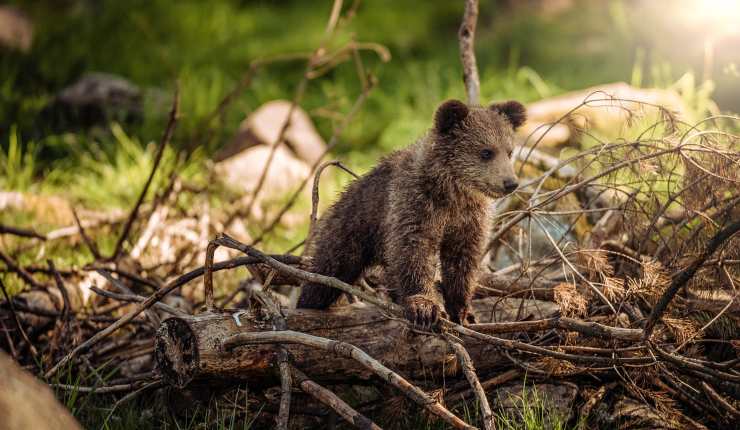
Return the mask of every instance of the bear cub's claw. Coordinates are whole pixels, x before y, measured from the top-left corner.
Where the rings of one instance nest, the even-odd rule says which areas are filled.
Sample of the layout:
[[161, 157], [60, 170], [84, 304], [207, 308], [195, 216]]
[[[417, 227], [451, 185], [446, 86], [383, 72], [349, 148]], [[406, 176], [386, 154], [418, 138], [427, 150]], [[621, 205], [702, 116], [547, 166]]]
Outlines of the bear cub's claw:
[[421, 295], [408, 296], [404, 301], [404, 315], [411, 323], [422, 329], [429, 329], [435, 326], [438, 322], [440, 317], [447, 318], [445, 311], [436, 303], [425, 296]]

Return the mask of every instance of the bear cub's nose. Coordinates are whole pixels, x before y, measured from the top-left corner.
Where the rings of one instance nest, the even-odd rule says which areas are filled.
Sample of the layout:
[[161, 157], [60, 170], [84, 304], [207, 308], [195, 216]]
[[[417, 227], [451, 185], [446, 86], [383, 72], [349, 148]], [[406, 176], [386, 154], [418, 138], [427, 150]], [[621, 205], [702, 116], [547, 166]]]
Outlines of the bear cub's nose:
[[519, 185], [517, 181], [515, 180], [510, 179], [507, 179], [503, 182], [505, 194], [509, 194], [513, 192], [517, 189]]

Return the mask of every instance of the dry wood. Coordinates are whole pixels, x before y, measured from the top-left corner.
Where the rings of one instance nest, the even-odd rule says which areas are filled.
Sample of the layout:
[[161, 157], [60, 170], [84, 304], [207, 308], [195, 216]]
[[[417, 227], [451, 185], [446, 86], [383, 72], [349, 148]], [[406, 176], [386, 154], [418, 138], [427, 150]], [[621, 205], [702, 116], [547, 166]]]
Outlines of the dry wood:
[[76, 210], [73, 206], [69, 206], [72, 213], [77, 227], [80, 235], [96, 261], [101, 259], [101, 255], [97, 246], [95, 242], [89, 237], [84, 228], [80, 220]]
[[[183, 387], [194, 379], [230, 379], [269, 383], [275, 374], [270, 365], [275, 361], [278, 348], [273, 345], [257, 345], [245, 346], [226, 352], [221, 346], [222, 340], [237, 334], [272, 330], [271, 322], [251, 313], [239, 315], [239, 326], [231, 312], [219, 313], [208, 313], [165, 320], [157, 333], [156, 359], [166, 381], [173, 385]], [[349, 306], [340, 306], [324, 311], [305, 309], [283, 309], [287, 330], [298, 331], [355, 345], [393, 369], [412, 379], [435, 375], [440, 376], [445, 363], [449, 360], [450, 352], [446, 341], [433, 333], [412, 331], [405, 319], [391, 317], [374, 307], [356, 304]], [[312, 378], [322, 384], [343, 381], [372, 379], [372, 373], [351, 360], [341, 357], [327, 357], [325, 352], [299, 345], [287, 345], [288, 351], [295, 365], [304, 369], [311, 369]], [[553, 310], [557, 307], [551, 303], [505, 299], [493, 308], [498, 299], [489, 298], [472, 302], [476, 313], [480, 321], [490, 321], [494, 313], [497, 318], [514, 318], [520, 308], [536, 316]], [[484, 342], [472, 340], [465, 344], [479, 371], [492, 369], [507, 362], [505, 358]]]
[[370, 372], [403, 392], [406, 396], [442, 419], [452, 426], [458, 429], [474, 429], [448, 410], [439, 402], [398, 374], [387, 367], [359, 348], [348, 343], [288, 330], [279, 332], [257, 332], [236, 334], [224, 340], [222, 346], [227, 350], [245, 345], [268, 343], [287, 344], [299, 344], [326, 351], [355, 361]]
[[469, 354], [461, 343], [448, 334], [447, 338], [457, 357], [457, 359], [462, 368], [462, 370], [472, 389], [480, 406], [483, 417], [484, 428], [487, 430], [495, 430], [494, 416], [489, 403], [485, 392], [480, 382], [476, 373], [475, 368]]
[[20, 228], [6, 225], [0, 224], [0, 234], [6, 234], [29, 238], [33, 238], [41, 240], [47, 240], [46, 236], [35, 231], [31, 229]]
[[312, 209], [310, 219], [309, 233], [306, 242], [309, 243], [311, 235], [315, 228], [316, 223], [318, 220], [318, 215], [319, 193], [320, 178], [323, 171], [330, 166], [335, 166], [351, 175], [356, 179], [360, 177], [338, 160], [332, 160], [322, 163], [316, 170], [312, 190]]
[[458, 32], [458, 36], [461, 62], [463, 69], [463, 78], [467, 94], [468, 103], [472, 105], [479, 105], [480, 83], [474, 49], [475, 33], [478, 15], [478, 0], [466, 0], [462, 23]]
[[608, 326], [594, 322], [586, 321], [580, 321], [572, 318], [562, 317], [541, 320], [514, 322], [505, 322], [482, 324], [474, 324], [469, 327], [479, 332], [490, 333], [505, 333], [529, 331], [538, 331], [552, 329], [559, 329], [569, 331], [574, 331], [587, 336], [596, 337], [606, 339], [618, 339], [626, 341], [637, 341], [641, 339], [642, 335], [642, 329], [632, 329]]
[[[159, 166], [161, 160], [165, 149], [172, 137], [178, 119], [179, 109], [179, 86], [176, 86], [173, 100], [173, 104], [169, 116], [168, 122], [162, 137], [157, 148], [152, 168], [143, 188], [127, 219], [122, 232], [116, 244], [113, 252], [110, 258], [112, 260], [116, 260], [122, 251], [123, 246], [137, 217], [138, 213]], [[82, 228], [80, 224], [80, 232]]]
[[728, 421], [740, 419], [740, 413], [728, 400], [724, 398], [713, 389], [710, 385], [703, 381], [702, 380], [701, 385], [706, 394], [719, 405], [730, 415]]
[[[334, 131], [323, 153], [317, 159], [311, 167], [312, 172], [316, 170], [324, 156], [338, 144], [340, 137], [367, 99], [370, 93], [377, 84], [376, 79], [371, 75], [369, 75], [366, 84], [349, 111], [345, 116], [340, 124]], [[278, 212], [259, 236], [252, 241], [253, 246], [259, 243], [271, 232], [278, 226], [283, 217], [295, 203], [310, 179], [312, 175], [308, 175], [303, 180], [295, 189], [284, 206]]]
[[[291, 124], [291, 120], [294, 111], [299, 105], [303, 97], [311, 79], [311, 75], [315, 68], [321, 64], [321, 59], [325, 55], [326, 47], [331, 40], [335, 30], [339, 14], [341, 11], [342, 0], [334, 0], [332, 10], [324, 36], [318, 46], [313, 52], [306, 62], [304, 71], [302, 77], [297, 86], [287, 115], [275, 140], [270, 146], [270, 151], [267, 159], [263, 167], [257, 183], [243, 211], [238, 211], [227, 220], [225, 224], [228, 227], [239, 214], [247, 216], [251, 216], [252, 209], [257, 200], [257, 198], [262, 189], [266, 179], [277, 149], [283, 142], [284, 137]], [[322, 155], [317, 162], [324, 156]]]
[[34, 359], [38, 362], [39, 354], [33, 342], [29, 338], [17, 314], [14, 306], [13, 301], [7, 292], [4, 284], [0, 278], [0, 290], [9, 306], [14, 322], [18, 331], [23, 339], [27, 345]]
[[382, 430], [380, 427], [363, 415], [358, 412], [331, 391], [323, 387], [311, 380], [302, 372], [296, 368], [291, 366], [291, 371], [297, 385], [306, 393], [310, 395], [336, 412], [355, 427], [361, 429]]
[[478, 281], [479, 287], [476, 293], [480, 296], [490, 296], [523, 297], [541, 300], [554, 301], [554, 287], [559, 283], [543, 277], [539, 277], [531, 280], [521, 277], [502, 275], [486, 272], [479, 273]]
[[651, 335], [655, 325], [662, 316], [671, 301], [682, 287], [695, 275], [697, 271], [703, 264], [723, 243], [729, 239], [740, 230], [740, 221], [736, 221], [721, 230], [712, 238], [704, 251], [685, 269], [677, 276], [673, 278], [671, 284], [665, 291], [652, 311], [644, 328], [643, 339], [649, 339]]
[[[292, 382], [292, 375], [289, 355], [285, 347], [281, 346], [277, 353], [277, 359], [281, 383], [281, 396], [279, 412], [277, 418], [276, 428], [279, 430], [287, 430], [289, 425]], [[260, 302], [271, 318], [274, 330], [286, 330], [286, 325], [285, 317], [277, 301], [273, 299], [269, 292], [264, 290], [270, 285], [275, 273], [274, 271], [270, 271], [263, 283], [261, 290], [257, 289], [252, 292]]]
[[[103, 339], [107, 338], [111, 334], [131, 321], [142, 312], [150, 308], [168, 294], [178, 288], [190, 281], [204, 274], [205, 268], [201, 267], [179, 277], [160, 289], [150, 296], [143, 302], [139, 303], [135, 308], [104, 329], [98, 332], [86, 341], [74, 348], [50, 369], [44, 374], [45, 378], [49, 379], [61, 368], [81, 353], [86, 351]], [[259, 262], [260, 260], [254, 258], [242, 257], [218, 263], [213, 266], [213, 271], [222, 270]], [[296, 264], [301, 259], [290, 256], [274, 256], [282, 259], [287, 262]], [[273, 257], [268, 257], [276, 261]]]
[[2, 260], [10, 271], [15, 273], [25, 282], [30, 286], [36, 288], [43, 289], [44, 288], [42, 284], [35, 280], [33, 276], [28, 273], [24, 268], [15, 263], [11, 257], [6, 254], [0, 248], [0, 260]]
[[[505, 384], [522, 376], [522, 372], [518, 369], [510, 369], [494, 377], [481, 382], [481, 386], [484, 392], [488, 391], [494, 387]], [[453, 404], [465, 400], [474, 394], [474, 389], [470, 388], [461, 392], [445, 396], [446, 403]]]

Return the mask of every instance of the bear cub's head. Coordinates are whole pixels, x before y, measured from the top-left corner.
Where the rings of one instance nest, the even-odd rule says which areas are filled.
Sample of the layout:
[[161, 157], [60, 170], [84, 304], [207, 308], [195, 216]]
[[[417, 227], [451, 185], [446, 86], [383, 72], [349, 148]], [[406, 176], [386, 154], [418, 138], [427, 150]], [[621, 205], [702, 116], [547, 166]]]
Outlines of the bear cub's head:
[[497, 198], [515, 191], [519, 185], [511, 157], [514, 146], [514, 131], [523, 124], [526, 118], [525, 108], [521, 103], [514, 101], [493, 104], [487, 107], [469, 106], [459, 100], [450, 100], [443, 103], [436, 111], [433, 135], [434, 152], [441, 156], [446, 171], [462, 185], [479, 192], [490, 198]]

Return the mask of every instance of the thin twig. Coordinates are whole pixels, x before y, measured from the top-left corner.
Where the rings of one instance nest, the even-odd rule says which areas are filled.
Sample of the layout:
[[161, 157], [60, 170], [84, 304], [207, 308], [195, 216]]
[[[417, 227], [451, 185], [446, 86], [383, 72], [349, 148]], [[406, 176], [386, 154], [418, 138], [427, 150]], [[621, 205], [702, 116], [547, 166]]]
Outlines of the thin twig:
[[329, 390], [309, 379], [305, 374], [295, 367], [290, 366], [291, 372], [296, 380], [296, 384], [305, 392], [330, 408], [342, 417], [350, 424], [357, 428], [362, 429], [381, 430], [381, 427], [378, 426], [369, 419], [354, 409], [335, 394]]
[[123, 404], [135, 398], [145, 392], [152, 389], [158, 388], [163, 386], [163, 382], [159, 379], [143, 385], [135, 390], [127, 394], [115, 402], [113, 406], [105, 419], [105, 423], [108, 423], [114, 412]]
[[310, 243], [310, 238], [313, 234], [318, 217], [319, 191], [320, 179], [321, 175], [326, 168], [330, 166], [335, 166], [348, 173], [356, 179], [360, 177], [357, 175], [338, 160], [333, 160], [322, 163], [316, 171], [313, 184], [312, 193], [312, 207], [308, 237], [306, 243]]
[[[139, 303], [144, 302], [147, 298], [133, 294], [127, 294], [117, 293], [100, 289], [94, 286], [91, 286], [90, 290], [103, 297], [109, 298], [120, 301], [132, 303]], [[169, 314], [180, 317], [187, 317], [188, 314], [164, 303], [158, 302], [153, 305], [153, 306], [158, 309]]]
[[495, 430], [496, 428], [493, 414], [485, 392], [475, 371], [475, 368], [471, 358], [464, 346], [454, 337], [447, 334], [446, 338], [449, 344], [453, 349], [457, 357], [458, 362], [461, 366], [462, 370], [472, 389], [479, 403], [483, 417], [484, 428], [487, 430]]
[[677, 276], [673, 278], [671, 284], [666, 290], [653, 309], [644, 328], [643, 339], [649, 339], [651, 335], [655, 325], [665, 311], [669, 304], [681, 288], [694, 276], [697, 271], [704, 263], [723, 243], [729, 239], [740, 230], [740, 221], [736, 221], [720, 231], [712, 238], [704, 251], [685, 269]]
[[[281, 345], [278, 349], [277, 360], [280, 373], [281, 383], [281, 397], [279, 411], [275, 427], [279, 430], [287, 430], [289, 426], [292, 382], [291, 367], [288, 353], [285, 347]], [[272, 320], [274, 330], [283, 330], [287, 329], [287, 323], [279, 305], [272, 297], [267, 290], [276, 272], [273, 270], [268, 273], [262, 286], [262, 290], [254, 289], [253, 293], [262, 304]]]
[[63, 303], [63, 308], [60, 316], [62, 320], [65, 324], [68, 323], [71, 316], [72, 309], [68, 292], [65, 286], [60, 274], [56, 269], [54, 264], [52, 260], [48, 258], [47, 263], [50, 271], [53, 273], [56, 285], [59, 290], [62, 297]]
[[14, 262], [11, 257], [6, 254], [0, 248], [0, 258], [6, 265], [10, 271], [15, 273], [25, 282], [30, 286], [36, 288], [42, 289], [44, 286], [33, 278], [24, 268]]
[[732, 416], [731, 419], [735, 420], [740, 419], [740, 412], [728, 401], [715, 391], [710, 385], [703, 381], [702, 380], [701, 385], [707, 395], [724, 409], [728, 414]]
[[[325, 155], [339, 143], [339, 138], [353, 118], [367, 99], [368, 95], [377, 83], [375, 77], [369, 76], [367, 85], [355, 101], [352, 107], [345, 117], [341, 124], [333, 133], [326, 147], [321, 155], [314, 163], [311, 167], [312, 173], [318, 167]], [[251, 245], [253, 246], [259, 243], [272, 231], [278, 226], [282, 218], [295, 203], [303, 190], [312, 176], [308, 174], [295, 190], [286, 203], [268, 225], [257, 238], [252, 241]]]
[[27, 229], [14, 227], [0, 224], [0, 234], [8, 234], [16, 236], [29, 238], [33, 238], [41, 240], [46, 240], [47, 238], [46, 236], [31, 229]]
[[[203, 275], [205, 270], [202, 266], [177, 278], [151, 295], [144, 301], [140, 303], [132, 310], [104, 329], [98, 332], [86, 341], [76, 347], [66, 355], [49, 370], [44, 374], [45, 378], [49, 379], [64, 366], [81, 353], [86, 351], [93, 346], [133, 320], [138, 315], [158, 302], [168, 294], [183, 285]], [[233, 268], [249, 264], [253, 264], [263, 261], [256, 258], [242, 257], [215, 264], [212, 271], [216, 271]], [[297, 262], [297, 258], [293, 256], [274, 256], [270, 258], [276, 261], [275, 257], [279, 258], [291, 263]]]
[[4, 284], [0, 278], [0, 288], [8, 304], [16, 326], [22, 338], [26, 342], [33, 357], [37, 363], [40, 363], [39, 358], [39, 354], [34, 345], [30, 340], [26, 333], [16, 312], [14, 304], [10, 296], [7, 292]]
[[102, 259], [98, 248], [94, 241], [87, 235], [85, 230], [74, 207], [70, 205], [70, 209], [73, 215], [76, 225], [83, 240], [95, 259], [96, 261]]
[[116, 244], [110, 260], [116, 260], [119, 256], [122, 250], [124, 244], [137, 217], [140, 208], [157, 171], [166, 147], [171, 139], [178, 119], [179, 111], [179, 83], [175, 89], [172, 106], [167, 125], [157, 148], [152, 168], [143, 188], [137, 200], [128, 217], [121, 234]]

